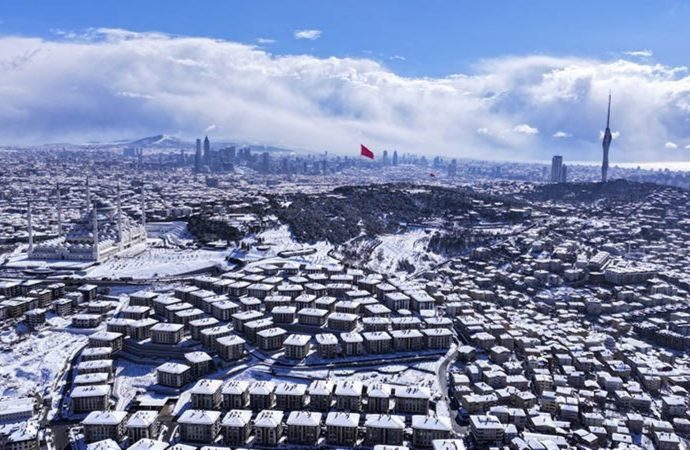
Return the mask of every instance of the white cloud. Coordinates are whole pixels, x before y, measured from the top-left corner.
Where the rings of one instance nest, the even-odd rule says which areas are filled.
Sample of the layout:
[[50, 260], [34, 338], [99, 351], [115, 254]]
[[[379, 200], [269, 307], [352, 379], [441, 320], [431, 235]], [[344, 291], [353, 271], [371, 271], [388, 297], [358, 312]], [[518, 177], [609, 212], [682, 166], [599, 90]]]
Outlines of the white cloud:
[[147, 94], [135, 92], [125, 91], [120, 91], [115, 94], [121, 97], [137, 99], [153, 99], [153, 96]]
[[[0, 39], [0, 143], [24, 144], [61, 141], [111, 140], [164, 133], [190, 139], [200, 136], [210, 124], [216, 124], [215, 137], [344, 153], [356, 152], [360, 141], [405, 152], [426, 152], [464, 157], [492, 157], [510, 159], [544, 159], [557, 152], [568, 159], [599, 160], [602, 140], [596, 133], [605, 126], [608, 89], [613, 91], [611, 125], [615, 129], [610, 162], [660, 160], [672, 154], [660, 147], [659, 142], [690, 142], [690, 78], [685, 68], [621, 60], [607, 61], [541, 56], [515, 56], [479, 61], [470, 73], [421, 78], [405, 77], [369, 58], [321, 58], [305, 55], [273, 55], [253, 45], [203, 38], [102, 29], [50, 39], [5, 36]], [[574, 139], [557, 139], [538, 130], [566, 130]]]
[[217, 126], [215, 124], [211, 124], [204, 130], [206, 134], [217, 129]]
[[303, 30], [295, 30], [294, 34], [294, 38], [297, 39], [315, 40], [321, 37], [322, 31], [315, 29], [305, 29]]
[[519, 124], [513, 127], [513, 131], [517, 133], [529, 135], [535, 135], [539, 133], [539, 132], [538, 128], [530, 126], [531, 125], [525, 124]]
[[553, 138], [561, 139], [568, 138], [572, 137], [572, 134], [564, 131], [561, 131], [559, 130], [552, 135]]
[[624, 54], [629, 56], [645, 58], [652, 57], [653, 55], [653, 51], [648, 49], [645, 49], [641, 50], [629, 51], [623, 52]]
[[664, 144], [664, 147], [667, 149], [677, 149], [678, 147], [679, 146], [675, 143], [670, 141]]
[[395, 60], [404, 61], [407, 59], [403, 56], [399, 55], [394, 55], [388, 58], [391, 60]]
[[[620, 131], [613, 131], [611, 132], [612, 140], [615, 140], [619, 138], [621, 134]], [[604, 135], [604, 130], [600, 130], [599, 133], [599, 140], [603, 139]]]
[[261, 45], [265, 45], [272, 44], [276, 42], [274, 39], [260, 37], [256, 39], [256, 42]]

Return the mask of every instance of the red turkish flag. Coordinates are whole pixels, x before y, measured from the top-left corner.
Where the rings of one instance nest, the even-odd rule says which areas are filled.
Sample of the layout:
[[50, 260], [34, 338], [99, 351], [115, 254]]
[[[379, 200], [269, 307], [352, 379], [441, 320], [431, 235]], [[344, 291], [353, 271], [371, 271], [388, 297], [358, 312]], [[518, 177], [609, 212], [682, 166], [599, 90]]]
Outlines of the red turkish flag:
[[361, 156], [371, 159], [374, 159], [374, 153], [365, 146], [361, 144]]

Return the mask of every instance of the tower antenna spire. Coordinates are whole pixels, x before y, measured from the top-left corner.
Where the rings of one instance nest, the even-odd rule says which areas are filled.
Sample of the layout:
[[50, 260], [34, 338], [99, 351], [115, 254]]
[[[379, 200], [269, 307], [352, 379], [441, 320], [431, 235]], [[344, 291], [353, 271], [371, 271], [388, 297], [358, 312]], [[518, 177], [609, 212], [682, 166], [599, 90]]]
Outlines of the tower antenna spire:
[[612, 140], [612, 134], [610, 128], [610, 121], [611, 99], [611, 92], [609, 92], [608, 108], [607, 115], [607, 123], [603, 138], [602, 145], [603, 150], [602, 171], [602, 182], [606, 183], [608, 178], [609, 158], [609, 151]]
[[609, 128], [610, 122], [611, 103], [611, 90], [609, 90], [608, 106], [607, 115], [607, 124], [606, 128]]

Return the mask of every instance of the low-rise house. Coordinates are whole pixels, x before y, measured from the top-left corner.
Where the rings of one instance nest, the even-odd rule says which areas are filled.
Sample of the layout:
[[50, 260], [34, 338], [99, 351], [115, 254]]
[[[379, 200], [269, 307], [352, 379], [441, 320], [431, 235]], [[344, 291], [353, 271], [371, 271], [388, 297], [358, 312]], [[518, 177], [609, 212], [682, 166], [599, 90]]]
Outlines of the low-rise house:
[[306, 394], [307, 388], [304, 384], [286, 383], [281, 383], [276, 386], [275, 392], [276, 408], [280, 410], [289, 411], [302, 410], [306, 404], [307, 396]]
[[180, 388], [181, 387], [191, 380], [191, 368], [185, 364], [168, 362], [157, 367], [156, 371], [158, 384], [165, 386], [176, 388]]
[[257, 381], [250, 384], [248, 389], [250, 401], [250, 408], [254, 411], [260, 411], [266, 409], [273, 409], [275, 402], [275, 383], [268, 381]]
[[73, 388], [70, 397], [72, 401], [72, 409], [75, 414], [83, 413], [95, 411], [101, 411], [109, 409], [110, 386], [106, 385], [88, 385], [86, 386], [77, 386]]
[[336, 408], [341, 411], [360, 411], [362, 407], [362, 396], [364, 387], [362, 382], [355, 380], [346, 380], [342, 379], [337, 381], [335, 390]]
[[403, 416], [384, 414], [367, 414], [365, 422], [366, 434], [365, 443], [370, 446], [379, 445], [392, 445], [399, 446], [403, 445], [405, 425], [405, 421]]
[[210, 444], [214, 441], [220, 430], [220, 421], [221, 413], [218, 411], [206, 410], [188, 409], [178, 418], [178, 422], [180, 429], [180, 436], [182, 441], [189, 442], [194, 442]]
[[333, 402], [333, 396], [334, 382], [327, 380], [314, 380], [309, 386], [307, 391], [309, 396], [309, 410], [316, 411], [326, 412], [330, 410]]
[[288, 334], [286, 330], [278, 327], [273, 327], [257, 332], [257, 344], [260, 349], [266, 351], [275, 351], [281, 349]]
[[158, 411], [139, 410], [130, 416], [125, 425], [126, 432], [130, 443], [136, 442], [141, 439], [157, 439], [159, 430]]
[[249, 402], [249, 384], [247, 381], [237, 380], [229, 380], [223, 384], [221, 391], [222, 397], [222, 405], [224, 410], [240, 410], [246, 407]]
[[184, 325], [173, 323], [159, 323], [152, 326], [150, 330], [151, 332], [151, 342], [159, 344], [174, 345], [178, 344], [182, 339], [184, 335]]
[[292, 411], [287, 420], [287, 429], [288, 443], [292, 445], [308, 445], [313, 446], [317, 444], [320, 437], [321, 429], [321, 424], [322, 414], [318, 412], [304, 411]]
[[367, 388], [367, 412], [374, 413], [387, 414], [391, 410], [392, 404], [392, 391], [389, 385], [377, 383]]
[[450, 438], [452, 430], [451, 419], [445, 416], [427, 415], [413, 415], [412, 420], [413, 439], [412, 442], [415, 447], [424, 448], [431, 448], [433, 440], [446, 439]]
[[278, 444], [283, 434], [283, 423], [282, 421], [284, 413], [282, 411], [274, 410], [263, 410], [259, 412], [254, 420], [254, 429], [256, 441], [257, 444], [263, 446], [274, 446]]
[[210, 373], [213, 369], [214, 363], [210, 355], [201, 351], [196, 351], [183, 354], [186, 364], [190, 366], [192, 377], [196, 379], [204, 376]]
[[245, 353], [245, 347], [246, 341], [242, 338], [238, 336], [230, 334], [216, 339], [216, 345], [217, 351], [220, 357], [227, 361], [234, 361], [243, 357]]
[[223, 383], [222, 380], [212, 379], [200, 379], [190, 390], [192, 408], [199, 410], [211, 410], [220, 409], [222, 401], [222, 396], [221, 391]]
[[358, 431], [360, 415], [356, 413], [346, 412], [329, 412], [325, 421], [326, 428], [326, 440], [329, 445], [354, 447], [358, 439]]
[[82, 423], [84, 430], [85, 441], [91, 443], [107, 439], [111, 439], [118, 442], [124, 437], [125, 427], [125, 419], [127, 416], [127, 411], [93, 411], [86, 416]]
[[285, 349], [285, 357], [291, 359], [300, 360], [305, 358], [309, 352], [310, 346], [310, 341], [311, 337], [307, 335], [297, 334], [290, 334], [285, 340], [283, 344]]
[[395, 389], [395, 409], [399, 412], [409, 414], [422, 414], [426, 415], [428, 413], [431, 396], [431, 392], [426, 387], [412, 386]]
[[221, 426], [224, 444], [231, 446], [243, 447], [249, 439], [252, 431], [252, 412], [248, 410], [233, 409], [226, 414], [222, 420]]

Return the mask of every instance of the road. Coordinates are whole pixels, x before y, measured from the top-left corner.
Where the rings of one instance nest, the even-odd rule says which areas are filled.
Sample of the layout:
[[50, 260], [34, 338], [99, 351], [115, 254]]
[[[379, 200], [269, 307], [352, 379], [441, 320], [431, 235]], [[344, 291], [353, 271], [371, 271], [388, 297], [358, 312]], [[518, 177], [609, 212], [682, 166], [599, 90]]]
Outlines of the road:
[[[458, 354], [458, 346], [454, 343], [444, 356], [440, 364], [437, 366], [436, 373], [439, 389], [443, 398], [437, 402], [436, 410], [438, 414], [448, 415], [451, 419], [451, 423], [455, 432], [460, 435], [465, 432], [455, 419], [458, 412], [450, 409], [451, 402], [448, 395], [449, 391], [448, 383], [449, 375], [449, 371], [448, 371], [450, 364], [454, 362]], [[440, 409], [445, 408], [445, 411], [440, 411]]]

